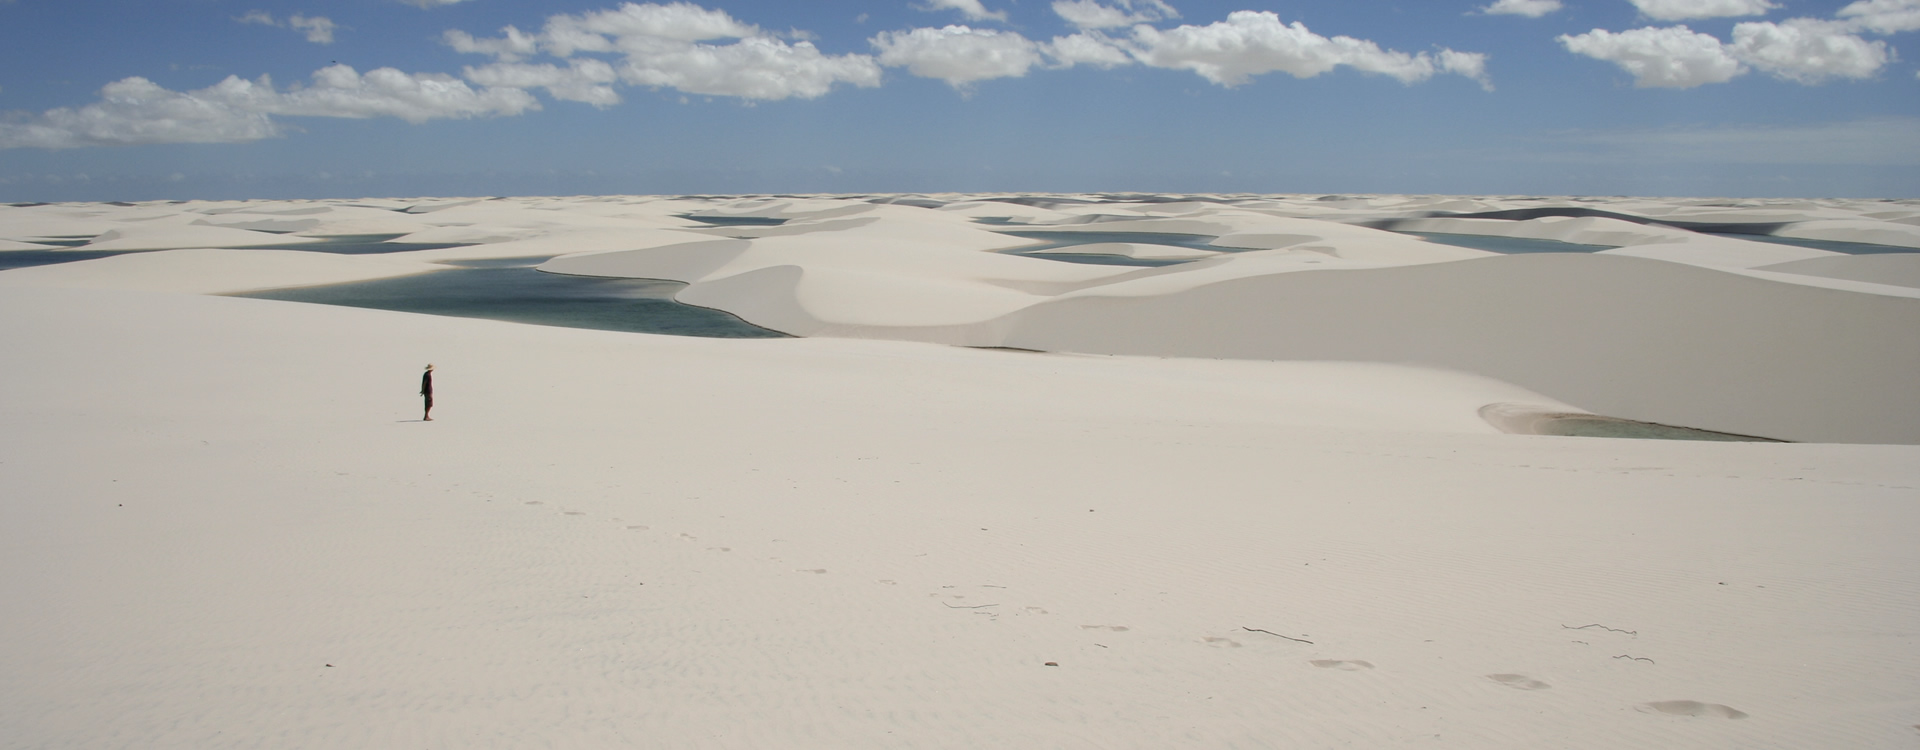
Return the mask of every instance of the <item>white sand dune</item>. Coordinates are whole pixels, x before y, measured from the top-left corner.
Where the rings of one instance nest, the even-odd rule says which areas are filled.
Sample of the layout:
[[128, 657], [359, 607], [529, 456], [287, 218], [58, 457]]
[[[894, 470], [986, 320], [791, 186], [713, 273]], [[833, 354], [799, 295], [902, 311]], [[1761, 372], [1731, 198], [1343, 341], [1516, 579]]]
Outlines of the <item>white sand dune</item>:
[[1886, 332], [1920, 329], [1920, 295], [1903, 298], [1777, 283], [1704, 269], [1598, 254], [1535, 254], [1406, 267], [1250, 276], [1160, 296], [1102, 297], [1097, 288], [1035, 306], [1004, 322], [1004, 345], [1034, 349], [1165, 356], [1408, 362], [1475, 372], [1521, 385], [1608, 415], [1794, 440], [1920, 443], [1920, 392], [1911, 387], [1911, 373], [1920, 371], [1920, 348], [1887, 346]]
[[1775, 232], [1776, 236], [1809, 239], [1866, 243], [1911, 248], [1920, 248], [1920, 226], [1897, 224], [1890, 221], [1838, 220], [1809, 221], [1792, 224]]
[[1920, 252], [1867, 255], [1842, 255], [1807, 259], [1760, 267], [1755, 270], [1782, 272], [1897, 286], [1920, 288]]
[[[0, 295], [0, 315], [49, 323], [5, 328], [0, 529], [1, 600], [0, 699], [13, 745], [390, 746], [646, 745], [679, 747], [1376, 746], [1443, 741], [1477, 747], [1890, 747], [1906, 740], [1913, 706], [1899, 698], [1920, 661], [1898, 638], [1920, 617], [1914, 447], [1600, 441], [1489, 434], [1475, 404], [1537, 398], [1493, 381], [1393, 366], [1030, 355], [833, 339], [735, 342], [614, 334], [246, 300], [25, 288]], [[415, 424], [410, 382], [425, 359], [440, 365], [438, 420]]]
[[[932, 223], [879, 219], [856, 222], [832, 232], [798, 233], [747, 240], [723, 240], [614, 253], [599, 253], [555, 259], [540, 266], [545, 271], [581, 275], [670, 279], [691, 284], [676, 297], [684, 302], [726, 310], [764, 327], [793, 334], [908, 338], [967, 344], [952, 333], [956, 328], [990, 320], [1037, 302], [1036, 289], [1122, 275], [1135, 269], [1071, 264], [995, 253], [990, 250], [1027, 245], [1031, 241], [939, 221]], [[690, 259], [717, 250], [709, 262]], [[914, 335], [892, 329], [916, 329]]]
[[626, 228], [616, 229], [594, 228], [566, 231], [551, 231], [528, 238], [453, 247], [392, 253], [387, 257], [432, 262], [451, 260], [553, 256], [640, 249], [697, 240], [701, 235], [681, 230], [645, 228]]
[[1833, 257], [1841, 254], [1830, 251], [1773, 243], [1717, 237], [1706, 237], [1685, 241], [1635, 245], [1598, 251], [1602, 254], [1647, 258], [1717, 268], [1754, 268], [1807, 259]]
[[547, 233], [546, 229], [535, 227], [487, 225], [454, 225], [450, 226], [437, 226], [421, 229], [388, 240], [397, 243], [477, 245], [539, 239]]
[[1466, 218], [1435, 218], [1395, 221], [1394, 230], [1401, 231], [1514, 237], [1552, 240], [1569, 243], [1613, 247], [1683, 241], [1698, 237], [1695, 233], [1663, 226], [1644, 224], [1603, 217], [1573, 217], [1558, 216], [1523, 220], [1509, 220]]
[[197, 294], [225, 294], [266, 289], [363, 281], [444, 270], [451, 267], [378, 255], [345, 255], [287, 250], [227, 249], [189, 249], [142, 252], [74, 262], [0, 271], [0, 286], [76, 288], [157, 291]]
[[1045, 251], [1061, 254], [1077, 255], [1111, 255], [1144, 260], [1191, 260], [1217, 256], [1221, 252], [1194, 248], [1170, 245], [1143, 243], [1094, 243], [1053, 249]]
[[1225, 248], [1282, 249], [1311, 252], [1349, 260], [1386, 265], [1450, 261], [1492, 256], [1490, 252], [1430, 242], [1403, 234], [1318, 220], [1269, 218], [1252, 224], [1237, 221], [1235, 230], [1217, 237], [1210, 244]]
[[313, 238], [225, 227], [166, 223], [127, 224], [104, 232], [78, 249], [124, 251], [193, 248], [231, 248], [305, 244], [317, 241]]
[[327, 237], [361, 235], [405, 234], [421, 230], [424, 226], [422, 217], [389, 209], [344, 205], [298, 205], [282, 209], [271, 206], [242, 206], [200, 211], [207, 217], [199, 221], [208, 224], [258, 230], [289, 231], [308, 237]]
[[[434, 199], [0, 207], [0, 239], [219, 229], [192, 221], [407, 222], [414, 236], [464, 237], [468, 246], [380, 255], [187, 247], [0, 272], [0, 477], [0, 747], [1219, 747], [1726, 748], [1903, 747], [1913, 738], [1920, 610], [1920, 404], [1916, 254], [1852, 256], [1688, 234], [1607, 253], [1495, 255], [1352, 225], [1428, 214], [1574, 206], [1632, 215], [1895, 223], [1918, 212], [1899, 202], [1415, 196], [925, 196]], [[449, 260], [553, 255], [544, 270], [686, 281], [679, 298], [812, 339], [728, 340], [664, 337], [201, 295], [431, 272]], [[1087, 231], [1204, 232], [1251, 248], [1159, 268], [1085, 265], [1004, 254], [1031, 243], [975, 218]], [[1503, 435], [1491, 414], [1595, 413], [1815, 442], [1777, 445]], [[438, 364], [436, 421], [420, 423], [414, 385], [425, 362]], [[780, 227], [706, 226], [683, 215], [784, 218]], [[1616, 232], [1606, 221], [1537, 219], [1508, 225]], [[983, 351], [923, 342], [1054, 350]]]
[[60, 239], [91, 238], [118, 227], [120, 223], [104, 217], [128, 214], [127, 208], [106, 205], [50, 204], [27, 207], [3, 207], [5, 220], [0, 222], [0, 239], [31, 242], [43, 239]]

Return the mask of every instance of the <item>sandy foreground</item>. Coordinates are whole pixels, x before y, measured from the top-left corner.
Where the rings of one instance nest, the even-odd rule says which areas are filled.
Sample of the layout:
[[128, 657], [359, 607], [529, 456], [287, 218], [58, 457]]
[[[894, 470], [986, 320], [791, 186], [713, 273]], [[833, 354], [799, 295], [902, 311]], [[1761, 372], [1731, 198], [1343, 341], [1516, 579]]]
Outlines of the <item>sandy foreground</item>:
[[[1029, 747], [1898, 748], [1920, 743], [1920, 489], [1912, 264], [1713, 236], [1601, 216], [1443, 218], [1540, 205], [1517, 200], [1374, 197], [1167, 202], [924, 197], [881, 204], [857, 199], [403, 201], [0, 207], [0, 238], [32, 248], [87, 235], [152, 251], [0, 273], [0, 603], [0, 747]], [[445, 259], [552, 255], [553, 271], [688, 280], [683, 298], [808, 338], [773, 340], [681, 339], [204, 295], [436, 271]], [[1808, 431], [1789, 444], [1586, 439], [1503, 434], [1478, 415], [1490, 403]], [[1850, 242], [1898, 240], [1920, 207], [1890, 202], [1724, 206], [1619, 198], [1607, 212], [1703, 224], [1745, 219]], [[1057, 230], [1176, 231], [1217, 237], [1218, 257], [1143, 242], [1119, 255], [1203, 258], [1162, 268], [1075, 265], [994, 253], [1031, 242], [984, 230], [980, 218]], [[1573, 256], [1495, 256], [1380, 231], [1373, 223], [1504, 221], [1475, 231], [1609, 239], [1622, 251]], [[370, 257], [241, 248], [338, 235], [398, 234], [462, 246]], [[435, 422], [418, 422], [417, 375], [437, 364]], [[780, 226], [711, 226], [685, 217], [715, 213], [790, 219]], [[1513, 315], [1514, 288], [1558, 289]], [[1602, 302], [1637, 293], [1631, 315]], [[1045, 347], [1047, 354], [952, 345]]]

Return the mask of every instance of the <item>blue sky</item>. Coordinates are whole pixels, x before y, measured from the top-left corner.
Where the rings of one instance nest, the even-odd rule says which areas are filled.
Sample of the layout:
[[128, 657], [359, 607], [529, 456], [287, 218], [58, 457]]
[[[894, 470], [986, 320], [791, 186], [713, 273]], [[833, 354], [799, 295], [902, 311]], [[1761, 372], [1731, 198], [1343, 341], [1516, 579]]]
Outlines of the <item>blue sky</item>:
[[699, 3], [465, 0], [0, 0], [0, 201], [366, 197], [370, 196], [1003, 191], [1322, 192], [1900, 198], [1920, 196], [1920, 69], [1899, 51], [1920, 46], [1920, 0], [715, 0]]

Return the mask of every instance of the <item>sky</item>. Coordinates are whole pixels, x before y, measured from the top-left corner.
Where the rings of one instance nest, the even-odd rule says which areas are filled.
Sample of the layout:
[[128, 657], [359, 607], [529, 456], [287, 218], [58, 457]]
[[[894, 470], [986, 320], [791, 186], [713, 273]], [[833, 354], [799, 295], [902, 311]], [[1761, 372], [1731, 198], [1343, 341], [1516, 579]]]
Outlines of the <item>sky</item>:
[[533, 195], [975, 192], [1328, 193], [1915, 198], [1920, 188], [1920, 0], [715, 0], [639, 3], [567, 0], [0, 0], [0, 202]]

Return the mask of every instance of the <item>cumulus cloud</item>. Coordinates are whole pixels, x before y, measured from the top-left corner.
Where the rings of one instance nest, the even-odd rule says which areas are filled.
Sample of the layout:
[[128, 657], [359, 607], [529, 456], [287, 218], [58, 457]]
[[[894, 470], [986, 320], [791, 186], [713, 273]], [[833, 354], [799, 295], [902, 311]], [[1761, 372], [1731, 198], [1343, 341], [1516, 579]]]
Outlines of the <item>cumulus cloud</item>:
[[1440, 72], [1463, 74], [1484, 81], [1485, 55], [1441, 49], [1438, 56], [1424, 52], [1415, 54], [1383, 49], [1373, 42], [1344, 36], [1326, 37], [1314, 33], [1300, 23], [1283, 24], [1275, 13], [1266, 11], [1235, 11], [1224, 21], [1204, 26], [1184, 25], [1167, 31], [1140, 25], [1133, 30], [1133, 57], [1154, 67], [1190, 70], [1216, 84], [1229, 87], [1245, 84], [1253, 76], [1273, 72], [1284, 72], [1299, 78], [1310, 78], [1343, 66], [1387, 76], [1408, 84], [1423, 81]]
[[20, 122], [0, 121], [0, 148], [40, 148], [55, 149], [111, 145], [133, 145], [167, 143], [223, 143], [251, 141], [278, 136], [282, 130], [263, 113], [240, 110], [214, 98], [170, 91], [140, 76], [113, 82], [100, 90], [100, 101], [78, 108], [57, 108]]
[[394, 117], [416, 124], [434, 119], [513, 115], [540, 107], [534, 98], [521, 89], [485, 87], [477, 90], [453, 76], [428, 73], [410, 74], [391, 68], [374, 69], [362, 75], [348, 65], [336, 64], [314, 72], [311, 84], [278, 92], [266, 76], [252, 82], [232, 76], [212, 87], [194, 93], [245, 111], [276, 115], [351, 118]]
[[1434, 57], [1434, 63], [1437, 72], [1459, 75], [1469, 78], [1481, 84], [1482, 88], [1491, 91], [1493, 87], [1486, 71], [1487, 54], [1481, 53], [1468, 53], [1442, 48]]
[[310, 84], [279, 91], [266, 76], [251, 81], [232, 76], [211, 87], [189, 92], [174, 92], [138, 76], [103, 86], [100, 101], [77, 109], [59, 108], [22, 121], [0, 122], [0, 148], [36, 147], [45, 148], [172, 143], [223, 143], [251, 141], [280, 135], [284, 130], [270, 116], [297, 116], [350, 118], [395, 117], [415, 124], [434, 119], [513, 115], [540, 107], [535, 99], [522, 89], [489, 87], [476, 90], [454, 77], [434, 74], [409, 74], [387, 67], [362, 74], [343, 64], [316, 70]]
[[538, 40], [512, 26], [502, 28], [502, 37], [490, 39], [478, 39], [463, 31], [451, 29], [443, 34], [443, 41], [458, 52], [473, 54], [486, 54], [508, 62], [516, 61], [538, 53]]
[[568, 57], [576, 51], [600, 52], [613, 51], [621, 42], [661, 40], [687, 42], [754, 37], [764, 35], [758, 27], [736, 20], [723, 10], [712, 10], [686, 2], [637, 4], [628, 2], [615, 9], [574, 15], [564, 14], [549, 17], [543, 34], [547, 50], [559, 57]]
[[835, 83], [845, 82], [866, 88], [880, 85], [881, 69], [870, 57], [853, 55], [827, 56], [806, 41], [794, 44], [763, 37], [752, 37], [730, 45], [700, 44], [668, 47], [643, 53], [630, 53], [620, 71], [621, 79], [636, 85], [672, 88], [686, 93], [728, 96], [752, 99], [816, 98], [827, 94]]
[[977, 81], [996, 78], [1024, 76], [1029, 69], [1043, 62], [1039, 45], [1017, 33], [992, 30], [979, 30], [961, 25], [951, 25], [939, 29], [920, 28], [899, 32], [883, 32], [871, 41], [879, 51], [879, 63], [891, 67], [906, 67], [913, 75], [943, 80], [958, 89]]
[[[527, 33], [509, 25], [498, 38], [476, 38], [462, 31], [447, 31], [443, 40], [457, 51], [494, 56], [501, 64], [516, 63], [542, 53], [566, 60], [582, 54], [610, 54], [622, 57], [616, 67], [621, 83], [673, 89], [687, 93], [759, 99], [812, 98], [824, 95], [838, 82], [867, 87], [880, 85], [881, 68], [869, 55], [826, 55], [808, 41], [791, 43], [722, 12], [685, 2], [625, 4], [610, 10], [551, 16], [538, 33]], [[597, 104], [618, 99], [602, 80], [566, 96]], [[539, 69], [542, 76], [567, 72], [554, 65], [552, 74], [537, 66], [498, 69], [523, 74]], [[551, 87], [556, 97], [567, 98]]]
[[1861, 29], [1886, 34], [1920, 30], [1920, 0], [1858, 0], [1844, 7], [1838, 12], [1839, 16]]
[[1630, 0], [1643, 16], [1662, 21], [1670, 21], [1761, 15], [1780, 6], [1770, 0]]
[[1118, 42], [1097, 32], [1091, 31], [1056, 38], [1042, 47], [1044, 53], [1062, 67], [1072, 67], [1076, 65], [1090, 65], [1103, 68], [1110, 68], [1133, 63], [1133, 58]]
[[295, 13], [283, 22], [277, 19], [269, 13], [259, 10], [254, 10], [233, 19], [241, 23], [265, 25], [303, 31], [308, 41], [319, 44], [331, 44], [334, 40], [334, 32], [338, 25], [326, 17], [310, 17]]
[[1635, 86], [1642, 87], [1688, 88], [1705, 84], [1725, 82], [1743, 73], [1744, 68], [1715, 36], [1694, 32], [1684, 25], [1660, 28], [1649, 27], [1616, 33], [1600, 29], [1577, 35], [1561, 35], [1556, 39], [1571, 52], [1614, 63], [1635, 76]]
[[992, 12], [988, 11], [979, 0], [927, 0], [926, 5], [920, 6], [922, 10], [933, 12], [948, 10], [960, 11], [966, 19], [973, 21], [992, 20], [1004, 22], [1008, 18], [1004, 11]]
[[1493, 3], [1480, 9], [1482, 13], [1493, 15], [1503, 14], [1524, 16], [1530, 18], [1538, 18], [1560, 10], [1563, 6], [1561, 0], [1498, 0]]
[[1082, 29], [1106, 29], [1179, 18], [1179, 14], [1162, 0], [1116, 0], [1117, 5], [1107, 5], [1095, 0], [1056, 0], [1051, 6], [1056, 15]]
[[1885, 42], [1869, 41], [1818, 22], [1789, 24], [1743, 24], [1736, 26], [1734, 32], [1736, 53], [1748, 63], [1779, 78], [1807, 84], [1819, 83], [1830, 77], [1862, 79], [1871, 77], [1896, 57]]
[[306, 17], [296, 13], [289, 18], [288, 25], [293, 29], [304, 32], [308, 41], [321, 44], [331, 44], [334, 40], [333, 34], [336, 24], [325, 17]]
[[498, 62], [480, 67], [467, 66], [462, 74], [468, 81], [487, 87], [521, 89], [544, 88], [554, 99], [581, 102], [604, 108], [620, 103], [621, 98], [611, 85], [620, 77], [611, 64], [597, 59], [575, 59], [566, 67], [549, 64], [533, 64]]
[[1852, 33], [1847, 24], [1811, 19], [1793, 19], [1782, 23], [1750, 22], [1736, 24], [1731, 44], [1681, 26], [1657, 28], [1651, 27], [1616, 33], [1598, 29], [1579, 35], [1563, 35], [1557, 39], [1571, 52], [1615, 63], [1635, 77], [1636, 87], [1689, 88], [1705, 84], [1726, 82], [1755, 68], [1781, 79], [1811, 85], [1833, 78], [1864, 78], [1874, 75], [1892, 59], [1892, 52], [1884, 42], [1868, 41]]
[[1794, 19], [1783, 23], [1753, 22], [1737, 24], [1733, 31], [1732, 54], [1747, 64], [1780, 78], [1804, 84], [1816, 84], [1830, 77], [1865, 78], [1873, 75], [1891, 60], [1892, 54], [1885, 42], [1868, 41], [1850, 33], [1848, 27], [1839, 23], [1805, 19]]

